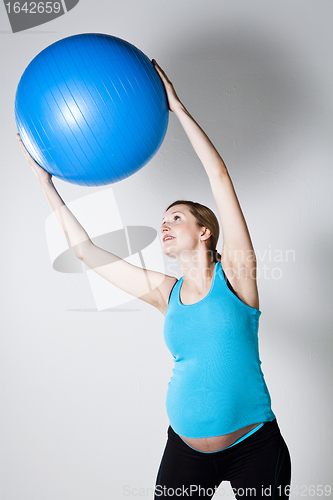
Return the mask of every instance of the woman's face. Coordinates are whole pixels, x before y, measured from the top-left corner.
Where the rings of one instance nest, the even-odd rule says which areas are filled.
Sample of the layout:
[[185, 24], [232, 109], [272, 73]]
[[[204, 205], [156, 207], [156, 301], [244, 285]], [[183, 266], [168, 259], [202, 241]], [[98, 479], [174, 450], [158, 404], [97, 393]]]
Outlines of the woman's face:
[[187, 253], [196, 249], [200, 241], [200, 236], [202, 235], [203, 229], [198, 226], [196, 219], [190, 211], [190, 208], [186, 205], [179, 204], [173, 206], [168, 210], [166, 211], [162, 220], [161, 231], [161, 237], [163, 252], [167, 255], [174, 258], [181, 258], [182, 252]]

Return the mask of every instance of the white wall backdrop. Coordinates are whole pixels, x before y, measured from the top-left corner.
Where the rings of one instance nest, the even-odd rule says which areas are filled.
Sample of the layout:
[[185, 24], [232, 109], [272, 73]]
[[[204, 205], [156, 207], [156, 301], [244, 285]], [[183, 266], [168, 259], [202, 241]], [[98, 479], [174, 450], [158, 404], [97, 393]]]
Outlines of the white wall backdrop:
[[[69, 13], [49, 23], [13, 35], [2, 2], [0, 6], [1, 78], [1, 327], [0, 374], [1, 413], [0, 439], [1, 477], [0, 496], [5, 500], [104, 500], [132, 497], [152, 498], [152, 490], [166, 440], [168, 421], [165, 409], [165, 397], [173, 360], [163, 341], [163, 315], [139, 299], [98, 312], [86, 274], [61, 274], [52, 268], [45, 235], [45, 221], [51, 212], [37, 181], [27, 165], [17, 142], [13, 109], [16, 87], [23, 71], [37, 53], [60, 38], [83, 32], [105, 32], [128, 40], [160, 63], [174, 84], [181, 99], [214, 142], [227, 164], [251, 232], [258, 259], [261, 319], [259, 335], [262, 366], [272, 399], [272, 406], [292, 456], [292, 499], [311, 495], [310, 486], [333, 485], [332, 464], [332, 167], [333, 3], [328, 0], [140, 0], [83, 0]], [[180, 196], [206, 204], [216, 210], [208, 179], [175, 116], [171, 116], [167, 137], [154, 159], [134, 176], [112, 186], [123, 224], [159, 228], [165, 206]], [[81, 188], [58, 180], [54, 182], [67, 203], [106, 188]], [[179, 276], [179, 269], [171, 259], [164, 258], [166, 273]], [[223, 484], [225, 496], [230, 495], [227, 484]]]

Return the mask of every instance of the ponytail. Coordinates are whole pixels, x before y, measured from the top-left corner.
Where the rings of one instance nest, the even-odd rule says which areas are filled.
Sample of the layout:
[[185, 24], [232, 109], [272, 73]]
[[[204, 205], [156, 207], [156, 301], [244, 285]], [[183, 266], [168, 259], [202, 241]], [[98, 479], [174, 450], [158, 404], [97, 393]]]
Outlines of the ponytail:
[[221, 262], [221, 255], [215, 248], [214, 253], [214, 262]]

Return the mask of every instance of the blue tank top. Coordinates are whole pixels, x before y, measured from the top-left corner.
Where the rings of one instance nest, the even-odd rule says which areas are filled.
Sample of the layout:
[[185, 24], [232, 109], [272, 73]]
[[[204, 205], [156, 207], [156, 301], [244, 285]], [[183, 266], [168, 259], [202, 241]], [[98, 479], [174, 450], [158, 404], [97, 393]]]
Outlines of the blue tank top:
[[165, 317], [164, 330], [164, 340], [174, 359], [173, 373], [168, 386], [166, 404], [167, 412], [171, 426], [176, 433], [184, 437], [195, 438], [218, 436], [230, 433], [251, 424], [275, 420], [275, 416], [271, 408], [271, 400], [261, 368], [258, 345], [258, 331], [260, 311], [244, 303], [228, 288], [220, 262], [216, 262], [210, 290], [204, 298], [195, 304], [185, 305], [180, 302], [180, 290], [184, 278], [179, 279], [172, 289]]

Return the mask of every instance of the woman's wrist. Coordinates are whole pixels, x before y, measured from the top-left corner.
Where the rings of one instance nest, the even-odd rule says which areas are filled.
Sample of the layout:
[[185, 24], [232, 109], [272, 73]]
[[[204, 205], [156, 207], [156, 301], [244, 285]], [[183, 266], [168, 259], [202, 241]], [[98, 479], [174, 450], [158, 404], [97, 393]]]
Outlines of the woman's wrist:
[[173, 111], [176, 115], [177, 116], [183, 113], [189, 114], [188, 113], [185, 107], [182, 103], [183, 102], [178, 101], [176, 105], [174, 107]]
[[54, 188], [54, 186], [52, 178], [46, 178], [38, 177], [38, 180], [40, 185], [42, 189], [46, 187], [46, 188], [51, 186], [52, 187]]

